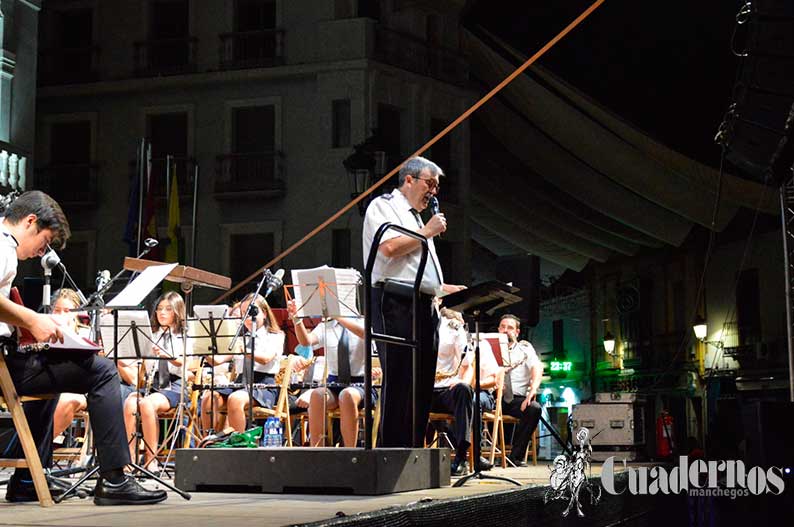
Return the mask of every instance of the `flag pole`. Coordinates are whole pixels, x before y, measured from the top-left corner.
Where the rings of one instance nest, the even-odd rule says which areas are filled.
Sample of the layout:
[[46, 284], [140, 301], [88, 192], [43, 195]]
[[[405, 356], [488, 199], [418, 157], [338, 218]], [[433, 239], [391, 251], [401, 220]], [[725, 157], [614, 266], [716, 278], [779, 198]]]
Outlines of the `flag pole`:
[[139, 184], [138, 203], [138, 217], [136, 243], [136, 254], [140, 254], [141, 249], [142, 219], [143, 215], [144, 177], [146, 169], [146, 139], [142, 137], [138, 153]]
[[194, 185], [192, 215], [191, 242], [191, 266], [194, 267], [196, 266], [197, 253], [196, 240], [197, 227], [196, 223], [197, 215], [197, 199], [198, 193], [199, 171], [199, 166], [197, 162], [194, 167]]

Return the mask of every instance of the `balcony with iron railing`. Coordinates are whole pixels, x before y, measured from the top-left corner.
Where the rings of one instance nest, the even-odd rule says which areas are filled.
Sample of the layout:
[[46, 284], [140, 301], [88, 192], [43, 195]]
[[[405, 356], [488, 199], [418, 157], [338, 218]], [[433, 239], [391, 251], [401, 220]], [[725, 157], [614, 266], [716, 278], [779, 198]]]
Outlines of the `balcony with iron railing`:
[[95, 45], [90, 46], [70, 48], [58, 48], [40, 51], [40, 57], [38, 78], [40, 85], [50, 85], [71, 84], [95, 82], [99, 79], [98, 67], [101, 48]]
[[398, 32], [376, 24], [375, 28], [374, 59], [418, 74], [430, 77], [459, 86], [464, 86], [468, 80], [468, 66], [459, 53], [454, 50], [438, 46], [430, 46], [428, 42], [408, 34]]
[[66, 207], [92, 207], [98, 205], [98, 183], [99, 163], [64, 163], [62, 164], [52, 164], [35, 169], [36, 183], [36, 188], [48, 193], [62, 205]]
[[278, 66], [284, 64], [284, 29], [263, 29], [258, 30], [235, 32], [220, 34], [219, 64], [220, 70], [242, 69]]
[[142, 41], [134, 43], [134, 59], [135, 75], [141, 77], [174, 75], [197, 72], [196, 53], [198, 39], [194, 37], [185, 37], [183, 38], [173, 38]]
[[265, 152], [235, 153], [218, 155], [215, 188], [215, 194], [217, 199], [231, 199], [273, 197], [283, 196], [286, 192], [284, 157], [283, 153], [279, 151]]

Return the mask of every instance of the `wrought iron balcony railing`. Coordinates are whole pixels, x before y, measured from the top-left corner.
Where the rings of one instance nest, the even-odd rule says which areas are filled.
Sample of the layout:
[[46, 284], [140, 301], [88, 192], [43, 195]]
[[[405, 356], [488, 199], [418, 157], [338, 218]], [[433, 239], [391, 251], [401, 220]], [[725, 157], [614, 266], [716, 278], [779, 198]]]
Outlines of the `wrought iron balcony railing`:
[[253, 197], [273, 197], [284, 196], [286, 189], [284, 158], [283, 153], [278, 151], [266, 152], [236, 153], [218, 155], [217, 160], [217, 169], [215, 187], [216, 198], [244, 197], [248, 194]]
[[277, 66], [284, 63], [284, 29], [264, 29], [258, 30], [226, 33], [220, 34], [219, 65], [222, 70], [253, 68]]

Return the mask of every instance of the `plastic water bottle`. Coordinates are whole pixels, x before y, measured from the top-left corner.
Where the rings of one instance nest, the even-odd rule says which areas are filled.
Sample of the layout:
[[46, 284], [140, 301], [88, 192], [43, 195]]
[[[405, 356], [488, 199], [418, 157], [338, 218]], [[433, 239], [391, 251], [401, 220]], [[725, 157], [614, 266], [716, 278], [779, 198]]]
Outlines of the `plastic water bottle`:
[[268, 417], [265, 422], [264, 426], [263, 445], [265, 447], [272, 447], [274, 442], [273, 431], [273, 417]]
[[282, 423], [280, 419], [274, 417], [274, 432], [273, 436], [274, 444], [271, 446], [277, 447], [281, 447], [283, 443], [283, 428]]

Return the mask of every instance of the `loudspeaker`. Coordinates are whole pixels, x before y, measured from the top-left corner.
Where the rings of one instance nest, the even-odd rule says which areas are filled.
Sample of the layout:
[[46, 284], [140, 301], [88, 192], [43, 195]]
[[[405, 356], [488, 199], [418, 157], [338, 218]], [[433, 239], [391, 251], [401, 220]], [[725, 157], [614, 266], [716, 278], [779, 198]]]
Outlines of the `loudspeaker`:
[[523, 300], [519, 303], [499, 311], [509, 312], [519, 317], [524, 325], [532, 327], [538, 324], [539, 317], [540, 264], [538, 255], [521, 255], [504, 257], [498, 259], [496, 273], [497, 279], [503, 282], [510, 283], [521, 290], [518, 294]]
[[733, 94], [733, 108], [728, 117], [730, 128], [726, 144], [728, 161], [741, 170], [740, 174], [749, 179], [771, 184], [780, 183], [768, 178], [768, 170], [773, 156], [784, 135], [786, 119], [794, 99], [794, 8], [791, 1], [784, 0], [765, 0], [754, 2], [746, 21], [746, 36], [743, 44], [733, 43], [743, 55]]
[[782, 401], [752, 401], [742, 405], [741, 414], [746, 455], [745, 459], [748, 469], [753, 466], [767, 467], [771, 466], [790, 467], [794, 466], [794, 451], [788, 443], [791, 424], [794, 420], [794, 403]]

